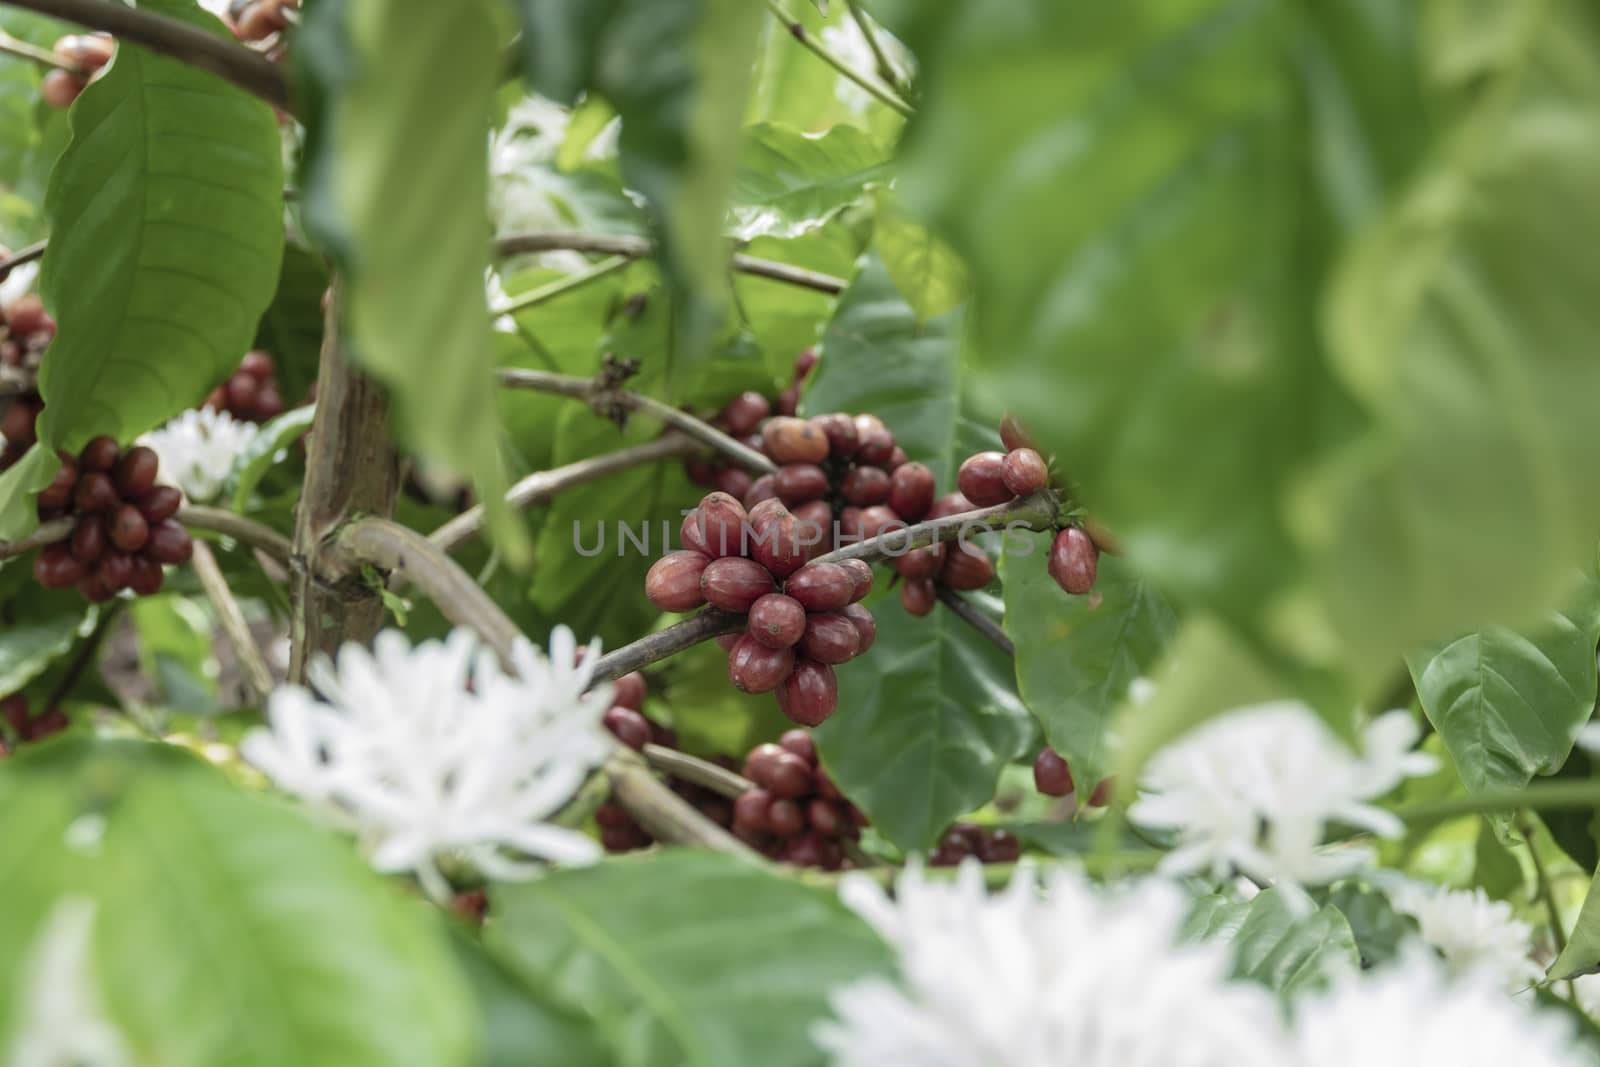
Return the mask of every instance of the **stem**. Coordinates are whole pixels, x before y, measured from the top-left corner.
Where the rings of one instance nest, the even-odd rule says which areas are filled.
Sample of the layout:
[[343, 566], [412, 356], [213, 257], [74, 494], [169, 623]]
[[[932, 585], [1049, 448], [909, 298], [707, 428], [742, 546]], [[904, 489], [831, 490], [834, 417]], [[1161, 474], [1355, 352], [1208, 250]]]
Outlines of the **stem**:
[[287, 567], [292, 554], [292, 546], [288, 538], [265, 525], [227, 510], [211, 507], [190, 505], [181, 508], [176, 517], [180, 523], [191, 529], [204, 530], [224, 535], [261, 552]]
[[490, 310], [493, 317], [511, 314], [539, 305], [623, 269], [632, 263], [632, 258], [618, 255], [607, 258], [586, 271], [572, 275], [511, 299], [505, 304]]
[[667, 658], [692, 646], [722, 634], [732, 633], [744, 627], [747, 619], [742, 615], [708, 609], [664, 629], [616, 649], [597, 660], [594, 682], [612, 681], [626, 674]]
[[1518, 829], [1522, 834], [1534, 868], [1538, 893], [1547, 911], [1553, 940], [1558, 957], [1566, 949], [1567, 940], [1559, 908], [1546, 866], [1534, 843], [1537, 827], [1525, 811], [1520, 813], [1517, 821]]
[[[699, 450], [702, 445], [692, 439], [678, 434], [669, 434], [644, 444], [589, 458], [561, 467], [532, 474], [518, 481], [505, 495], [505, 500], [515, 508], [527, 509], [547, 502], [567, 489], [594, 481], [607, 475], [636, 466], [672, 457], [687, 455]], [[442, 525], [428, 537], [442, 551], [449, 552], [481, 532], [485, 525], [485, 510], [481, 504], [473, 506]]]
[[237, 601], [233, 596], [209, 544], [204, 541], [195, 541], [192, 562], [201, 586], [217, 614], [219, 623], [234, 649], [247, 687], [258, 702], [263, 701], [274, 688], [273, 678], [250, 632], [248, 624]]
[[640, 757], [629, 750], [620, 750], [606, 763], [605, 772], [611, 784], [613, 798], [652, 836], [661, 841], [697, 845], [754, 859], [754, 853], [720, 826], [707, 819], [653, 775]]
[[944, 585], [939, 585], [937, 594], [940, 600], [959, 617], [1010, 656], [1016, 655], [1014, 643], [999, 625], [972, 604], [958, 592]]
[[82, 77], [88, 73], [80, 66], [58, 55], [54, 52], [21, 40], [0, 29], [0, 52], [31, 61], [42, 66], [63, 70]]
[[285, 112], [294, 113], [285, 76], [278, 66], [251, 50], [185, 22], [110, 0], [0, 0], [4, 3], [110, 33], [127, 42], [140, 45], [216, 75]]
[[900, 80], [881, 43], [859, 0], [847, 0], [847, 10], [866, 41], [874, 57], [878, 74], [886, 84], [899, 90]]
[[71, 535], [77, 521], [70, 517], [63, 517], [40, 524], [33, 532], [14, 541], [0, 543], [0, 560], [10, 559], [35, 549], [56, 543]]
[[584, 400], [602, 414], [611, 414], [617, 410], [642, 412], [676, 429], [723, 454], [746, 469], [758, 474], [776, 473], [777, 467], [769, 458], [696, 417], [653, 398], [617, 388], [604, 377], [586, 378], [533, 370], [507, 368], [499, 371], [500, 384], [505, 387], [526, 389]]
[[[496, 240], [496, 254], [501, 257], [549, 251], [573, 251], [636, 258], [649, 257], [655, 250], [646, 238], [623, 235], [590, 234], [576, 231], [541, 231], [505, 235]], [[842, 293], [850, 283], [845, 279], [771, 260], [735, 253], [730, 263], [735, 271], [834, 295]]]
[[1038, 530], [1053, 529], [1057, 511], [1056, 502], [1047, 489], [1029, 497], [1016, 499], [1007, 503], [928, 521], [890, 531], [820, 556], [811, 562], [840, 562], [851, 558], [871, 563], [903, 554], [911, 549], [941, 542], [948, 542], [975, 533], [991, 532], [996, 529], [1016, 527]]
[[386, 518], [370, 517], [353, 520], [337, 533], [333, 550], [344, 570], [357, 571], [364, 562], [402, 575], [426, 594], [449, 620], [473, 628], [498, 655], [506, 669], [511, 671], [513, 645], [523, 635], [512, 621], [460, 566], [422, 535]]
[[1575, 780], [1569, 781], [1558, 780], [1533, 783], [1519, 790], [1490, 790], [1468, 795], [1413, 803], [1394, 809], [1393, 814], [1412, 826], [1431, 824], [1455, 817], [1526, 808], [1534, 810], [1585, 809], [1600, 808], [1600, 781]]
[[0, 261], [0, 281], [4, 281], [14, 268], [39, 259], [44, 255], [48, 243], [45, 239], [24, 247]]
[[68, 666], [61, 680], [49, 695], [44, 706], [48, 710], [59, 707], [80, 679], [84, 671], [93, 661], [112, 623], [121, 612], [123, 601], [114, 600], [107, 604], [98, 619], [94, 629], [81, 646]]
[[913, 109], [892, 91], [852, 68], [808, 33], [803, 25], [791, 18], [778, 0], [767, 0], [767, 6], [796, 40], [844, 76], [881, 102], [908, 119], [914, 114]]
[[[1072, 857], [1072, 863], [1091, 875], [1105, 877], [1154, 869], [1161, 860], [1163, 853], [1138, 850], [1124, 851], [1089, 851]], [[891, 866], [873, 866], [858, 871], [838, 872], [801, 871], [799, 875], [800, 880], [831, 888], [847, 877], [865, 875], [891, 891], [896, 879], [902, 872], [902, 868]], [[981, 864], [984, 885], [990, 889], [1000, 889], [1008, 885], [1020, 870], [1027, 869], [1021, 863]], [[960, 866], [924, 866], [923, 877], [929, 880], [950, 880], [959, 876]]]
[[643, 750], [643, 757], [653, 769], [707, 789], [729, 798], [735, 798], [756, 787], [754, 783], [734, 772], [679, 751], [647, 742]]

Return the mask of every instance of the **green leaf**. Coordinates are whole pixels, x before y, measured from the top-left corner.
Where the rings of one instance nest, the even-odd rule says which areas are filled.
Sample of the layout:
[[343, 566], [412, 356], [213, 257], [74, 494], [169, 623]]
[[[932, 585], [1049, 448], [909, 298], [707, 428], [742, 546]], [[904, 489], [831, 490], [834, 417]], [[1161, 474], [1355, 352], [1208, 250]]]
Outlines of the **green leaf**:
[[874, 231], [874, 244], [897, 288], [915, 311], [920, 322], [945, 314], [961, 304], [968, 296], [969, 284], [965, 265], [950, 247], [930, 230], [907, 217], [894, 202], [886, 188], [878, 187], [875, 198], [878, 215]]
[[9, 621], [0, 633], [0, 694], [10, 694], [18, 692], [48, 669], [52, 662], [70, 650], [76, 638], [92, 629], [98, 611], [91, 607], [55, 614], [48, 618]]
[[482, 1040], [476, 1067], [527, 1067], [536, 1050], [539, 1061], [569, 1067], [609, 1067], [597, 1030], [590, 1021], [534, 993], [485, 952], [480, 944], [458, 928], [451, 929], [450, 943], [478, 1004]]
[[1536, 775], [1554, 774], [1567, 758], [1579, 729], [1591, 717], [1597, 696], [1596, 646], [1600, 639], [1600, 579], [1589, 576], [1571, 599], [1571, 606], [1536, 629], [1521, 633], [1504, 627], [1492, 627], [1451, 640], [1406, 657], [1424, 711], [1442, 737], [1467, 787], [1474, 791], [1522, 788]]
[[1549, 967], [1548, 978], [1554, 982], [1600, 971], [1600, 873], [1596, 873], [1584, 901], [1578, 917], [1568, 936], [1567, 946]]
[[[335, 252], [345, 272], [343, 291], [351, 356], [390, 389], [399, 427], [416, 449], [473, 477], [480, 499], [487, 502], [497, 543], [514, 563], [521, 563], [529, 546], [503, 501], [504, 483], [494, 419], [493, 342], [484, 284], [489, 249], [486, 144], [505, 28], [499, 5], [492, 0], [439, 4], [424, 0], [348, 3], [338, 0], [311, 8], [297, 43], [325, 95], [310, 136], [303, 182], [306, 224]], [[449, 92], [439, 92], [439, 71], [451, 70]]]
[[909, 616], [891, 594], [870, 604], [879, 628], [872, 652], [838, 668], [839, 708], [814, 734], [824, 765], [843, 793], [869, 814], [877, 830], [906, 852], [929, 850], [953, 819], [990, 801], [1003, 767], [1023, 753], [1034, 736], [1029, 716], [1015, 692], [1011, 660], [991, 643], [976, 636], [966, 623], [942, 606], [924, 618]]
[[234, 511], [243, 513], [258, 485], [277, 461], [281, 452], [300, 439], [310, 430], [315, 414], [315, 405], [309, 405], [293, 409], [263, 424], [258, 434], [236, 458], [225, 483], [233, 488], [227, 493]]
[[1345, 881], [1328, 894], [1326, 905], [1345, 917], [1359, 951], [1361, 967], [1368, 968], [1385, 964], [1396, 957], [1400, 945], [1419, 936], [1415, 918], [1395, 910], [1384, 892], [1361, 884]]
[[746, 129], [733, 194], [732, 212], [737, 236], [751, 238], [760, 235], [788, 237], [801, 235], [823, 224], [846, 207], [863, 199], [868, 183], [888, 181], [890, 174], [889, 155], [869, 134], [853, 126], [839, 125], [818, 136], [781, 124], [763, 123]]
[[1151, 673], [1178, 628], [1174, 613], [1163, 598], [1121, 558], [1102, 555], [1093, 596], [1068, 596], [1046, 571], [1053, 534], [1018, 530], [1007, 534], [1001, 570], [1006, 608], [1006, 631], [1013, 640], [1018, 691], [1043, 728], [1049, 745], [1065, 757], [1078, 780], [1092, 787], [1112, 770], [1113, 758], [1108, 747], [1110, 722], [1133, 680]]
[[1185, 936], [1197, 940], [1218, 940], [1232, 946], [1235, 977], [1256, 981], [1290, 998], [1340, 975], [1354, 972], [1361, 966], [1356, 942], [1349, 923], [1338, 909], [1328, 904], [1310, 911], [1287, 899], [1282, 890], [1265, 889], [1249, 902], [1241, 903], [1214, 896], [1201, 899], [1185, 925]]
[[608, 861], [588, 869], [561, 871], [534, 882], [496, 887], [485, 932], [486, 945], [529, 985], [544, 989], [599, 1022], [616, 1064], [685, 1067], [741, 1067], [754, 1063], [783, 1067], [822, 1062], [807, 1030], [827, 1013], [825, 996], [843, 982], [887, 970], [887, 952], [870, 930], [831, 895], [725, 855], [673, 850]]
[[1500, 839], [1492, 820], [1485, 819], [1480, 822], [1474, 852], [1473, 883], [1482, 888], [1491, 899], [1506, 900], [1523, 887], [1525, 882], [1523, 869], [1517, 858]]
[[[472, 1046], [472, 1006], [432, 916], [363, 866], [345, 843], [278, 804], [229, 784], [217, 771], [170, 745], [66, 740], [33, 747], [0, 765], [0, 833], [13, 860], [0, 875], [6, 906], [0, 913], [0, 1002], [17, 1006], [26, 975], [21, 964], [53, 907], [68, 895], [95, 902], [95, 972], [107, 1011], [126, 1036], [138, 1062], [182, 1065], [406, 1065], [450, 1067], [468, 1064]], [[11, 1047], [19, 1019], [13, 1011], [0, 1013], [0, 1047]]]
[[13, 466], [0, 474], [0, 538], [9, 540], [21, 537], [35, 529], [38, 524], [35, 495], [51, 483], [60, 466], [60, 461], [52, 449], [36, 444]]
[[[277, 122], [269, 105], [195, 66], [124, 43], [104, 76], [91, 83], [70, 110], [72, 138], [52, 174], [46, 206], [53, 234], [40, 273], [43, 298], [59, 324], [40, 374], [40, 390], [47, 404], [40, 425], [41, 442], [74, 451], [97, 433], [127, 440], [198, 403], [208, 391], [235, 369], [275, 288], [283, 239], [281, 150]], [[143, 7], [224, 36], [221, 23], [188, 0], [149, 0]]]
[[275, 360], [277, 381], [286, 403], [293, 406], [302, 403], [317, 377], [324, 322], [322, 302], [330, 280], [326, 266], [320, 256], [292, 243], [285, 246], [276, 293], [259, 321], [253, 347], [268, 352]]
[[[1543, 810], [1538, 815], [1548, 828], [1555, 844], [1563, 851], [1586, 873], [1593, 873], [1600, 865], [1600, 809], [1578, 808], [1570, 810]], [[1575, 747], [1556, 776], [1558, 780], [1590, 781], [1598, 777], [1594, 759], [1582, 747]]]

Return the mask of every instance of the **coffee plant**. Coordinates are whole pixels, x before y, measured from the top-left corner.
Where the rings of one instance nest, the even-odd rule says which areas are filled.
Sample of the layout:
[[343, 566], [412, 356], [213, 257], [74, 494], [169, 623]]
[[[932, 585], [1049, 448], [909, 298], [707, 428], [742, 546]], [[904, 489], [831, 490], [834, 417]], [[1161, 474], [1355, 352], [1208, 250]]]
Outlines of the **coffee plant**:
[[901, 1067], [1472, 1067], [1600, 1065], [1600, 500], [1592, 409], [1600, 395], [1600, 12], [1583, 0], [1014, 0], [962, 5], [893, 0], [0, 0], [0, 1062], [35, 1067], [647, 1065]]

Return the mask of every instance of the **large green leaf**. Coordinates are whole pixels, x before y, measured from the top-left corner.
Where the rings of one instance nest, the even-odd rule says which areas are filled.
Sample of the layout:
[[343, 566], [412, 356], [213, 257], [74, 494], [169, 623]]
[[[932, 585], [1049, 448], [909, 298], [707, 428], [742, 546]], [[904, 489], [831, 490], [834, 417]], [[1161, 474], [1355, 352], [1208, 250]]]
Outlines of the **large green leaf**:
[[[332, 0], [312, 8], [297, 46], [323, 95], [308, 143], [304, 196], [306, 222], [336, 254], [345, 273], [343, 289], [352, 356], [387, 386], [394, 398], [398, 425], [415, 448], [473, 477], [490, 510], [500, 545], [519, 561], [527, 546], [502, 503], [504, 484], [494, 419], [491, 329], [484, 284], [488, 253], [486, 140], [506, 25], [500, 5], [491, 0], [466, 0], [448, 5], [419, 0], [354, 3]], [[448, 91], [440, 91], [440, 72], [449, 70]]]
[[1355, 972], [1361, 962], [1349, 922], [1330, 904], [1311, 910], [1287, 899], [1282, 889], [1266, 889], [1248, 902], [1241, 903], [1214, 896], [1199, 900], [1185, 927], [1185, 936], [1199, 940], [1219, 940], [1228, 944], [1234, 953], [1235, 976], [1256, 981], [1291, 998], [1336, 976]]
[[1016, 676], [1021, 697], [1043, 725], [1048, 744], [1066, 758], [1075, 776], [1090, 786], [1109, 774], [1114, 760], [1108, 747], [1110, 722], [1133, 680], [1152, 672], [1177, 628], [1174, 613], [1160, 594], [1135, 575], [1124, 560], [1109, 555], [1101, 558], [1093, 597], [1067, 596], [1046, 570], [1053, 534], [1016, 531], [1007, 534], [1001, 571], [1006, 607], [1006, 631], [1015, 644]]
[[53, 661], [67, 652], [73, 645], [75, 638], [92, 626], [97, 614], [96, 608], [81, 608], [58, 611], [44, 618], [7, 621], [0, 633], [0, 696], [20, 692], [32, 680], [45, 672]]
[[1577, 919], [1569, 934], [1566, 948], [1550, 966], [1547, 976], [1552, 980], [1560, 980], [1600, 971], [1600, 873], [1596, 873]]
[[453, 930], [450, 941], [478, 1004], [482, 1037], [480, 1052], [474, 1067], [526, 1067], [531, 1062], [558, 1064], [562, 1067], [609, 1067], [593, 1023], [574, 1012], [553, 1005], [510, 974], [499, 962], [487, 955], [480, 943], [460, 930]]
[[1523, 633], [1499, 626], [1468, 634], [1406, 657], [1423, 709], [1447, 745], [1465, 784], [1472, 790], [1521, 788], [1534, 776], [1555, 773], [1567, 758], [1578, 731], [1594, 711], [1597, 691], [1596, 646], [1600, 639], [1600, 580], [1587, 576], [1570, 607], [1537, 629]]
[[[22, 1002], [23, 961], [56, 903], [69, 896], [95, 902], [95, 970], [104, 1002], [141, 1063], [209, 1065], [466, 1065], [471, 1054], [472, 1015], [462, 980], [430, 916], [360, 864], [347, 844], [261, 796], [241, 791], [207, 766], [175, 748], [146, 744], [63, 741], [36, 747], [0, 764], [0, 827], [9, 860], [0, 876], [7, 907], [0, 912], [0, 999], [9, 1007]], [[10, 1048], [21, 1020], [11, 1010], [0, 1014], [0, 1046]]]
[[809, 135], [792, 127], [776, 124], [759, 124], [746, 130], [733, 193], [733, 215], [739, 236], [796, 236], [824, 223], [837, 212], [863, 199], [868, 183], [888, 181], [890, 174], [888, 153], [865, 132], [853, 126], [839, 125], [820, 135]]
[[560, 872], [535, 882], [500, 887], [493, 893], [485, 943], [526, 983], [546, 990], [598, 1022], [619, 1067], [660, 1064], [675, 1067], [743, 1067], [754, 1063], [783, 1067], [823, 1063], [821, 1052], [810, 1043], [807, 1029], [826, 1013], [826, 993], [847, 981], [887, 969], [886, 951], [874, 934], [831, 895], [724, 855], [674, 850], [609, 861], [589, 869]]
[[955, 253], [938, 235], [904, 214], [886, 188], [881, 186], [874, 190], [876, 217], [873, 238], [874, 246], [896, 287], [922, 322], [954, 310], [968, 298], [970, 286], [965, 265]]
[[292, 406], [306, 401], [308, 390], [317, 377], [324, 321], [322, 302], [329, 283], [328, 271], [321, 257], [295, 244], [287, 244], [285, 248], [276, 293], [260, 320], [253, 347], [267, 351], [275, 359], [277, 380], [286, 403]]
[[891, 594], [870, 605], [878, 624], [876, 643], [869, 653], [837, 669], [840, 707], [814, 734], [824, 763], [841, 790], [868, 813], [878, 831], [903, 850], [920, 851], [931, 848], [953, 819], [990, 801], [1005, 764], [1022, 755], [1035, 733], [1015, 690], [1011, 659], [942, 606], [924, 618], [911, 617]]
[[[41, 273], [42, 294], [60, 326], [41, 369], [40, 390], [47, 402], [39, 433], [47, 445], [73, 450], [98, 433], [126, 440], [191, 407], [236, 367], [275, 288], [282, 245], [282, 166], [277, 124], [270, 106], [190, 64], [123, 43], [107, 73], [84, 91], [71, 110], [72, 139], [52, 173], [47, 206], [53, 232]], [[188, 0], [152, 0], [141, 6], [224, 35], [221, 23]]]

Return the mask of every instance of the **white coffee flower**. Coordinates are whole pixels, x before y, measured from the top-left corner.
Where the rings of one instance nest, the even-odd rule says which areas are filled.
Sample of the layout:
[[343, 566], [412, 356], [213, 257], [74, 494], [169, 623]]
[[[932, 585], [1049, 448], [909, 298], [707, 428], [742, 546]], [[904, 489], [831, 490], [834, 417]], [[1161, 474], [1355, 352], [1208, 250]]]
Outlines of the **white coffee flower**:
[[1366, 727], [1361, 753], [1351, 752], [1303, 703], [1275, 702], [1236, 710], [1197, 729], [1153, 757], [1129, 817], [1145, 828], [1176, 831], [1177, 847], [1164, 859], [1162, 869], [1170, 873], [1207, 872], [1218, 880], [1236, 871], [1261, 880], [1289, 884], [1324, 884], [1369, 863], [1371, 850], [1357, 847], [1325, 848], [1322, 841], [1328, 824], [1338, 822], [1386, 836], [1398, 833], [1402, 826], [1392, 814], [1366, 803], [1394, 788], [1405, 777], [1432, 771], [1434, 758], [1411, 750], [1418, 732], [1406, 712], [1388, 712]]
[[[566, 137], [572, 112], [545, 98], [530, 94], [511, 107], [502, 126], [491, 134], [489, 147], [490, 211], [497, 233], [570, 228], [583, 225], [580, 208], [572, 196], [571, 179], [558, 171], [554, 163]], [[614, 154], [620, 123], [615, 119], [590, 142], [583, 156], [588, 160]], [[574, 272], [589, 266], [582, 255], [575, 252], [552, 252], [541, 255], [541, 264]]]
[[[1600, 974], [1588, 974], [1576, 978], [1571, 983], [1577, 1005], [1581, 1011], [1592, 1019], [1600, 1023]], [[1559, 992], [1561, 983], [1556, 986]]]
[[835, 1018], [818, 1025], [812, 1034], [837, 1067], [1249, 1067], [1282, 1067], [1284, 1040], [1273, 997], [1264, 988], [1230, 981], [1230, 954], [1219, 944], [1179, 944], [1177, 938], [1188, 902], [1174, 886], [1151, 880], [1116, 893], [1095, 889], [1076, 871], [1057, 870], [1040, 889], [1031, 870], [1022, 868], [1004, 891], [986, 893], [979, 865], [969, 860], [954, 879], [931, 880], [915, 865], [900, 875], [893, 899], [865, 875], [848, 875], [840, 891], [846, 903], [872, 925], [898, 956], [899, 978], [865, 978], [835, 991], [830, 998]]
[[[823, 44], [853, 70], [865, 73], [880, 83], [884, 80], [874, 50], [853, 18], [845, 18], [837, 26], [824, 26], [819, 34]], [[856, 115], [864, 114], [877, 103], [872, 96], [850, 79], [840, 76], [835, 79], [835, 98]], [[880, 26], [873, 24], [873, 31], [878, 43], [898, 72], [904, 72], [912, 66], [912, 55], [903, 44]]]
[[271, 728], [254, 730], [241, 743], [241, 754], [282, 788], [312, 803], [358, 834], [375, 867], [386, 872], [413, 871], [430, 894], [443, 899], [450, 891], [435, 862], [443, 856], [460, 856], [494, 879], [527, 878], [539, 869], [517, 855], [571, 864], [598, 859], [598, 846], [586, 835], [545, 822], [572, 797], [587, 776], [612, 750], [612, 740], [599, 721], [610, 703], [610, 685], [589, 687], [600, 645], [591, 642], [581, 666], [571, 631], [559, 626], [552, 634], [549, 658], [525, 641], [518, 641], [510, 675], [466, 629], [414, 646], [398, 630], [379, 633], [371, 652], [353, 642], [340, 649], [336, 670], [325, 660], [313, 665], [310, 678], [321, 696], [294, 685], [273, 692], [267, 709]]
[[159, 429], [143, 436], [139, 442], [157, 452], [160, 461], [159, 476], [164, 483], [179, 487], [189, 500], [196, 503], [208, 503], [220, 492], [237, 458], [257, 437], [259, 430], [255, 424], [236, 420], [228, 413], [204, 408], [185, 412]]
[[8, 305], [20, 299], [31, 290], [39, 273], [40, 265], [37, 260], [13, 268], [0, 283], [0, 308]]
[[23, 974], [14, 986], [19, 995], [14, 1006], [0, 1006], [0, 1011], [13, 1011], [14, 1038], [2, 1061], [11, 1067], [121, 1067], [132, 1062], [123, 1034], [103, 1010], [93, 967], [92, 936], [96, 913], [96, 902], [84, 897], [66, 897], [57, 902], [44, 923], [25, 962]]
[[1422, 940], [1437, 950], [1454, 969], [1461, 972], [1484, 971], [1509, 991], [1523, 990], [1540, 978], [1543, 971], [1530, 959], [1532, 927], [1514, 917], [1509, 903], [1490, 900], [1483, 889], [1450, 890], [1428, 885], [1408, 884], [1391, 891], [1390, 900], [1396, 911], [1416, 918]]
[[1337, 982], [1325, 993], [1310, 994], [1296, 1004], [1295, 1054], [1284, 1062], [1300, 1067], [1501, 1067], [1594, 1067], [1599, 1061], [1578, 1043], [1570, 1021], [1524, 1000], [1509, 997], [1493, 977], [1482, 970], [1452, 977], [1445, 966], [1428, 952], [1414, 951], [1384, 968]]

